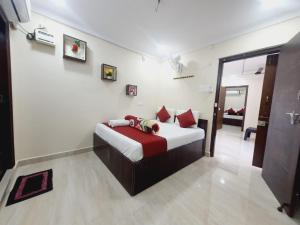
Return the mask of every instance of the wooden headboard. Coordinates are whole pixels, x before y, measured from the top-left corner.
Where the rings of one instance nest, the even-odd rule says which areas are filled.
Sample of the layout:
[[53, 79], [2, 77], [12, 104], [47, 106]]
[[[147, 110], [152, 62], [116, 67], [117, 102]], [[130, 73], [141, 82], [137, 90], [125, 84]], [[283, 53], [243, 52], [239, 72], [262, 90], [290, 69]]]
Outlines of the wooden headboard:
[[198, 121], [198, 127], [205, 130], [205, 136], [207, 134], [208, 120], [200, 119]]
[[207, 137], [208, 121], [209, 120], [199, 119], [198, 120], [198, 124], [197, 126], [205, 131], [205, 139], [203, 143], [203, 148], [205, 152], [205, 150]]

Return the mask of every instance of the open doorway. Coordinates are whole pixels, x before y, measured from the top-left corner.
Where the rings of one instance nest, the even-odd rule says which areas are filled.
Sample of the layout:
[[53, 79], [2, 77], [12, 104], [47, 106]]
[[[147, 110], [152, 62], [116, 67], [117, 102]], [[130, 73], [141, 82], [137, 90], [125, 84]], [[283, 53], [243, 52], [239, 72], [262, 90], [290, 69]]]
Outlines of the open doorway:
[[217, 126], [216, 145], [215, 152], [216, 156], [228, 157], [236, 161], [243, 162], [244, 164], [251, 165], [254, 152], [254, 148], [258, 121], [262, 90], [264, 79], [267, 56], [265, 54], [264, 56], [260, 56], [233, 61], [224, 64], [223, 73], [220, 91], [219, 104], [219, 110], [217, 116], [218, 125]]
[[214, 117], [211, 144], [211, 156], [217, 155], [226, 158], [230, 158], [236, 161], [242, 162], [250, 166], [251, 164], [258, 167], [262, 166], [263, 159], [268, 127], [268, 122], [272, 101], [273, 92], [280, 47], [271, 48], [220, 59], [216, 98], [214, 112]]

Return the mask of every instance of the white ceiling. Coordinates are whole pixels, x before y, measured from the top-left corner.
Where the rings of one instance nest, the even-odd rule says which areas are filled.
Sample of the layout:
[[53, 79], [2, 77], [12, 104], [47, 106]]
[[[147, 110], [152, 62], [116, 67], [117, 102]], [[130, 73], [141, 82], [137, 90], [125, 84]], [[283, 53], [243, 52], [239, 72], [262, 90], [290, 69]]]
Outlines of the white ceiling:
[[[266, 64], [266, 60], [267, 56], [265, 55], [266, 56], [262, 56], [251, 58], [250, 58], [243, 60], [239, 60], [231, 62], [229, 62], [224, 64], [223, 73], [223, 77], [227, 77], [230, 78], [233, 76], [249, 76], [254, 75], [254, 74], [258, 69], [258, 68], [262, 67], [265, 69]], [[263, 70], [263, 74], [264, 72], [266, 70]]]
[[[157, 0], [41, 0], [31, 0], [33, 12], [34, 11], [81, 30], [95, 35], [114, 43], [137, 52], [155, 56], [164, 57], [170, 54], [185, 52], [195, 50], [207, 45], [219, 42], [253, 30], [291, 18], [300, 16], [300, 0], [161, 0], [161, 4], [157, 13], [155, 11]], [[268, 2], [271, 4], [263, 4], [263, 2]]]

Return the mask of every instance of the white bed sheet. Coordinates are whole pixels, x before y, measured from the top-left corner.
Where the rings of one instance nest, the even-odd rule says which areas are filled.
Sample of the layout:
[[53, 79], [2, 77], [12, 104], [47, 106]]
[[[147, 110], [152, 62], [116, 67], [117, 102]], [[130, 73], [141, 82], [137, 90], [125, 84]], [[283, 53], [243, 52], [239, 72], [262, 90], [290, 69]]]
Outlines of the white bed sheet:
[[236, 115], [232, 115], [224, 114], [223, 118], [234, 119], [239, 120], [243, 120], [243, 116]]
[[[132, 161], [136, 162], [143, 158], [143, 153], [142, 146], [140, 143], [125, 136], [100, 123], [97, 123], [95, 133], [100, 137], [118, 150], [128, 158]], [[167, 139], [167, 149], [168, 151], [183, 145], [189, 144], [198, 140], [201, 140], [205, 138], [205, 133], [203, 129], [197, 128], [182, 128], [176, 124], [164, 123], [158, 122], [160, 127], [160, 131], [156, 134]]]

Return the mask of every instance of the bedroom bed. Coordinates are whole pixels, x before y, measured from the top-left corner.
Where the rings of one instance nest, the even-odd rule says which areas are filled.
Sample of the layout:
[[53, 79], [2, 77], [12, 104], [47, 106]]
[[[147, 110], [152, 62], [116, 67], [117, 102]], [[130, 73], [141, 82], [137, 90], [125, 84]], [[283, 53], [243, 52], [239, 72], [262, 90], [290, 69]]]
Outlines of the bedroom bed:
[[231, 115], [224, 113], [223, 118], [223, 124], [229, 125], [242, 127], [243, 123], [244, 116], [238, 115]]
[[141, 144], [121, 134], [116, 132], [103, 124], [97, 124], [94, 136], [94, 151], [101, 160], [117, 179], [130, 195], [134, 196], [135, 195], [163, 179], [190, 164], [199, 159], [205, 155], [205, 139], [207, 128], [207, 120], [198, 120], [198, 128], [180, 128], [177, 124], [163, 123], [159, 123], [161, 128], [158, 135], [164, 137], [167, 141], [167, 151], [152, 157], [143, 157], [143, 150]]

